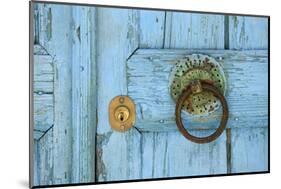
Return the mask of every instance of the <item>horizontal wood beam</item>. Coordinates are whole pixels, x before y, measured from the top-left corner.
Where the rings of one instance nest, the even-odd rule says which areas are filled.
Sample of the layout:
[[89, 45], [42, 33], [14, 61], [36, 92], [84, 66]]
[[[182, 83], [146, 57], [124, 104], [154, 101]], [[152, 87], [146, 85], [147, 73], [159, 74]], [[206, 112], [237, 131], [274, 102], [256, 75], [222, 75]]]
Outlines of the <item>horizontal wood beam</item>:
[[[227, 50], [195, 50], [173, 49], [138, 49], [135, 53], [127, 62], [128, 84], [128, 94], [135, 102], [137, 109], [137, 118], [135, 126], [142, 131], [168, 131], [177, 130], [175, 123], [175, 104], [170, 96], [169, 89], [169, 76], [175, 60], [183, 57], [189, 54], [196, 53], [206, 54], [211, 56], [221, 63], [225, 73], [227, 81], [227, 88], [226, 97], [229, 107], [229, 118], [227, 128], [236, 127], [268, 127], [268, 54], [267, 50], [249, 50], [245, 51]], [[188, 129], [212, 129], [217, 127], [221, 116], [221, 111], [219, 110], [214, 113], [204, 116], [183, 116], [183, 120]]]

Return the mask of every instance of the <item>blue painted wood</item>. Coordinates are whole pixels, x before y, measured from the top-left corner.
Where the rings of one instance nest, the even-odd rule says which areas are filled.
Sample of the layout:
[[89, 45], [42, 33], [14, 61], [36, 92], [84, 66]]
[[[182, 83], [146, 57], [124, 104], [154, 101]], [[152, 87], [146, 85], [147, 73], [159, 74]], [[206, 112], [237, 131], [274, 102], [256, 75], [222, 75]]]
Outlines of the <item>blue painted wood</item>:
[[54, 101], [53, 90], [54, 92], [53, 85], [54, 77], [53, 62], [53, 58], [49, 55], [46, 52], [39, 44], [34, 47], [34, 55], [33, 62], [34, 60], [33, 83], [33, 88], [34, 110], [34, 140], [38, 140], [53, 126], [54, 122]]
[[[267, 77], [268, 59], [266, 50], [251, 50], [243, 51], [221, 50], [202, 50], [146, 49], [138, 49], [128, 61], [128, 94], [133, 98], [137, 108], [137, 116], [136, 127], [142, 131], [173, 131], [177, 130], [175, 123], [175, 103], [171, 97], [169, 90], [169, 77], [176, 60], [192, 53], [201, 53], [209, 55], [217, 59], [221, 64], [226, 75], [227, 83], [227, 91], [225, 96], [227, 100], [230, 114], [227, 127], [267, 127], [268, 117], [268, 95], [267, 91], [268, 85]], [[183, 119], [188, 129], [209, 129], [218, 127], [218, 122], [221, 117], [221, 111], [217, 111], [207, 115], [198, 116], [184, 115]]]
[[95, 49], [96, 41], [95, 31], [96, 19], [95, 21], [96, 12], [96, 8], [75, 6], [72, 9], [73, 30], [72, 58], [72, 135], [72, 168], [71, 172], [72, 176], [71, 181], [72, 183], [87, 182], [93, 182], [95, 179], [95, 132], [97, 119], [96, 118], [96, 98], [97, 94], [96, 79], [96, 53]]
[[[54, 101], [55, 105], [53, 134], [49, 136], [48, 142], [44, 145], [52, 147], [47, 152], [53, 160], [51, 166], [45, 165], [41, 167], [50, 167], [46, 173], [47, 174], [52, 175], [52, 179], [46, 180], [42, 180], [41, 184], [54, 184], [71, 183], [71, 170], [72, 164], [71, 159], [72, 153], [71, 118], [72, 114], [71, 91], [71, 64], [72, 42], [72, 35], [70, 34], [71, 22], [66, 22], [66, 20], [71, 20], [71, 6], [62, 5], [40, 4], [39, 9], [40, 14], [39, 39], [39, 44], [43, 46], [52, 57], [55, 57], [54, 68]], [[42, 160], [40, 163], [49, 163]], [[44, 179], [44, 174], [40, 176]]]
[[[233, 173], [247, 172], [266, 171], [269, 169], [268, 164], [268, 122], [265, 122], [263, 128], [254, 128], [256, 127], [242, 129], [248, 125], [243, 124], [239, 124], [241, 129], [231, 129], [230, 138], [231, 136], [231, 147], [230, 151], [231, 163], [230, 171]], [[268, 19], [259, 17], [252, 17], [230, 16], [229, 19], [229, 49], [239, 49], [243, 50], [248, 49], [268, 49]], [[262, 86], [260, 85], [253, 86], [253, 88], [258, 89], [260, 88], [266, 95], [268, 92], [268, 67], [265, 67], [263, 70], [264, 77], [259, 79], [263, 79], [264, 83]], [[261, 98], [255, 98], [257, 109], [260, 105]], [[267, 105], [264, 109], [268, 120], [268, 108]], [[251, 67], [255, 69], [256, 65], [253, 63]], [[258, 118], [261, 114], [254, 114]], [[268, 104], [268, 95], [266, 101]], [[254, 121], [251, 126], [255, 125]]]
[[268, 166], [268, 128], [237, 128], [231, 130], [231, 173], [252, 172], [267, 171], [269, 167]]
[[[171, 68], [171, 64], [167, 64], [167, 59], [171, 60], [178, 57], [172, 49], [166, 50], [149, 50], [149, 48], [159, 47], [162, 48], [192, 48], [215, 49], [220, 49], [224, 47], [224, 38], [220, 37], [224, 34], [224, 16], [218, 16], [213, 17], [199, 14], [179, 13], [166, 12], [165, 17], [158, 20], [166, 22], [158, 25], [165, 25], [165, 34], [163, 40], [164, 46], [157, 44], [160, 39], [162, 31], [161, 27], [157, 30], [149, 23], [153, 23], [154, 18], [159, 16], [159, 13], [149, 14], [149, 18], [146, 25], [142, 25], [141, 32], [146, 31], [146, 39], [141, 38], [140, 44], [150, 44], [147, 50], [137, 50], [128, 62], [128, 94], [133, 98], [137, 105], [137, 120], [136, 125], [142, 132], [142, 178], [155, 178], [168, 177], [226, 173], [227, 168], [226, 153], [226, 137], [225, 133], [216, 141], [210, 144], [199, 145], [188, 141], [180, 134], [176, 127], [174, 118], [169, 122], [165, 121], [174, 116], [174, 111], [175, 105], [169, 97], [168, 86], [168, 79]], [[203, 131], [196, 131], [195, 134], [200, 136], [214, 131], [212, 130], [207, 130]], [[137, 55], [139, 52], [148, 52], [146, 58]], [[150, 39], [155, 39], [155, 43], [151, 43]], [[167, 52], [167, 54], [163, 53], [157, 54], [160, 52]], [[154, 124], [151, 127], [151, 119]], [[150, 51], [154, 52], [148, 56]]]
[[[267, 83], [267, 43], [266, 20], [240, 17], [226, 17], [218, 15], [156, 11], [59, 5], [40, 4], [36, 6], [34, 40], [44, 48], [34, 52], [41, 64], [48, 54], [53, 62], [53, 68], [49, 69], [48, 65], [40, 67], [36, 72], [35, 95], [44, 89], [49, 95], [53, 92], [53, 101], [46, 97], [40, 104], [48, 104], [46, 99], [53, 102], [53, 118], [45, 111], [42, 115], [53, 120], [53, 127], [46, 132], [34, 133], [37, 138], [34, 152], [35, 158], [34, 181], [36, 185], [55, 184], [64, 184], [82, 182], [104, 181], [214, 174], [230, 172], [259, 171], [267, 169], [267, 97], [266, 93]], [[169, 99], [168, 86], [168, 78], [172, 64], [169, 61], [195, 51], [210, 54], [216, 57], [224, 57], [222, 63], [229, 81], [227, 95], [231, 110], [228, 131], [223, 133], [217, 140], [209, 144], [200, 145], [189, 142], [176, 130], [173, 114], [175, 104]], [[137, 120], [136, 127], [125, 133], [113, 132], [108, 121], [108, 105], [113, 96], [129, 94], [137, 104]], [[194, 134], [202, 136], [214, 131], [210, 122], [210, 117], [215, 123], [219, 118], [219, 112], [206, 118], [189, 118], [193, 121], [209, 122], [209, 127], [199, 129], [194, 126]], [[225, 51], [224, 46], [242, 51]], [[40, 125], [46, 121], [50, 127], [52, 122], [41, 118]], [[246, 49], [255, 49], [251, 51], [243, 51]], [[185, 50], [175, 50], [183, 47]], [[259, 102], [254, 102], [253, 97]]]
[[139, 47], [142, 48], [163, 48], [164, 44], [165, 26], [165, 19], [166, 13], [163, 11], [157, 11], [143, 10], [139, 12], [139, 33], [140, 37], [139, 42], [140, 42]]
[[[54, 70], [53, 82], [54, 98], [51, 102], [54, 102], [54, 119], [53, 128], [43, 135], [37, 143], [36, 158], [36, 185], [65, 184], [94, 181], [95, 177], [95, 145], [96, 117], [96, 85], [95, 42], [95, 9], [78, 6], [78, 7], [63, 5], [48, 4], [38, 3], [36, 7], [37, 17], [35, 33], [37, 41], [52, 58]], [[46, 78], [49, 74], [43, 74]], [[51, 118], [52, 117], [45, 114], [44, 115]], [[51, 88], [47, 86], [46, 90]]]
[[224, 15], [196, 14], [186, 13], [172, 12], [166, 12], [165, 37], [165, 48], [177, 48], [200, 49], [224, 49]]
[[97, 16], [97, 67], [98, 73], [97, 77], [98, 83], [97, 89], [98, 93], [98, 110], [97, 114], [98, 118], [97, 133], [97, 147], [96, 145], [97, 160], [96, 179], [101, 182], [106, 181], [120, 180], [137, 179], [141, 178], [140, 139], [141, 136], [139, 132], [133, 128], [129, 132], [123, 133], [114, 132], [111, 128], [108, 119], [108, 110], [109, 102], [117, 95], [127, 95], [126, 64], [126, 60], [134, 51], [138, 46], [138, 12], [134, 10], [126, 9], [102, 8], [98, 8]]
[[230, 49], [268, 49], [268, 19], [264, 17], [255, 17], [235, 16], [230, 16], [229, 19], [229, 45]]

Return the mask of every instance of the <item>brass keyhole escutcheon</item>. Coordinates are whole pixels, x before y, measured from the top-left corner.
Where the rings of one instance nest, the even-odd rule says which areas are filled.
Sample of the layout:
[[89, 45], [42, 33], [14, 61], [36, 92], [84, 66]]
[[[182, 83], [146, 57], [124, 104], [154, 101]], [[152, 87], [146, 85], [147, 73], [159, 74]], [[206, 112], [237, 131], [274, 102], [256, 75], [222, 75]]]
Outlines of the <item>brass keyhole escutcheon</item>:
[[131, 98], [127, 96], [116, 96], [116, 97], [112, 99], [109, 105], [109, 121], [111, 126], [113, 130], [121, 132], [124, 132], [130, 129], [134, 125], [135, 121], [135, 105]]

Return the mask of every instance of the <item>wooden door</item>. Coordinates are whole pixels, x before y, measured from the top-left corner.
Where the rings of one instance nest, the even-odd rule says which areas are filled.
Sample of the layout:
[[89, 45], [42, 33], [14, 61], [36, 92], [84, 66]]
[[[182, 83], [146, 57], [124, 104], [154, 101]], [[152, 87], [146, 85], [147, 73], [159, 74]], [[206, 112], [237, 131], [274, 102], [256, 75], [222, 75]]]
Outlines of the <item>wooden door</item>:
[[[46, 96], [44, 104], [50, 104], [42, 111], [35, 112], [35, 118], [39, 112], [49, 119], [35, 123], [35, 130], [40, 132], [35, 141], [34, 162], [35, 185], [60, 184], [172, 177], [268, 171], [268, 163], [268, 19], [264, 17], [249, 17], [147, 10], [76, 6], [36, 3], [34, 7], [34, 34], [35, 38], [34, 63], [39, 55], [45, 57], [46, 61], [37, 61], [41, 64], [47, 62], [48, 76], [39, 84], [48, 86], [45, 91], [38, 92], [35, 77], [34, 93], [36, 102], [36, 95]], [[173, 60], [195, 52], [212, 56], [222, 63], [228, 81], [226, 97], [229, 104], [230, 116], [226, 131], [215, 141], [207, 144], [195, 144], [185, 139], [176, 128], [174, 113], [175, 105], [168, 93], [168, 79]], [[135, 101], [137, 118], [135, 126], [127, 132], [121, 133], [112, 130], [108, 120], [108, 104], [116, 95], [128, 95]], [[213, 131], [219, 118], [219, 114], [215, 113], [208, 117], [190, 120], [192, 128], [196, 134], [203, 135]], [[40, 125], [47, 125], [43, 130], [39, 130]], [[199, 128], [196, 122], [205, 123]], [[40, 49], [41, 54], [35, 50]], [[51, 115], [47, 116], [44, 111]]]

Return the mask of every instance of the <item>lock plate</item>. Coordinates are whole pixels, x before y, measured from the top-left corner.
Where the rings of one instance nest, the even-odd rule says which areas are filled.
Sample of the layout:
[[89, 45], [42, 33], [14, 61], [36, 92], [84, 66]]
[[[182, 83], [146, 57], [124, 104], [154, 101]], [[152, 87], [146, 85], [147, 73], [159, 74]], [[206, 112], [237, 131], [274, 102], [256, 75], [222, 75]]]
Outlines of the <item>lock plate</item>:
[[[209, 56], [200, 54], [192, 54], [180, 59], [175, 61], [175, 65], [172, 70], [170, 75], [169, 86], [169, 90], [172, 98], [176, 102], [183, 91], [186, 87], [190, 85], [192, 81], [198, 80], [202, 80], [212, 84], [219, 89], [224, 96], [226, 89], [226, 81], [224, 73], [222, 68], [220, 64], [213, 58]], [[195, 115], [211, 113], [212, 112], [219, 108], [220, 104], [216, 97], [211, 93], [207, 91], [201, 91], [203, 92], [193, 94], [185, 101], [182, 109], [187, 113]]]
[[117, 96], [113, 99], [112, 99], [109, 105], [109, 121], [111, 126], [115, 131], [124, 132], [130, 129], [134, 125], [135, 121], [135, 105], [131, 98], [127, 96]]

